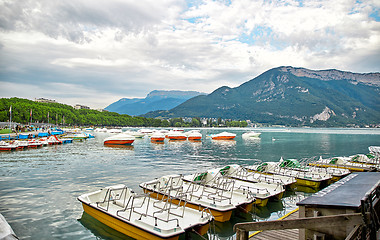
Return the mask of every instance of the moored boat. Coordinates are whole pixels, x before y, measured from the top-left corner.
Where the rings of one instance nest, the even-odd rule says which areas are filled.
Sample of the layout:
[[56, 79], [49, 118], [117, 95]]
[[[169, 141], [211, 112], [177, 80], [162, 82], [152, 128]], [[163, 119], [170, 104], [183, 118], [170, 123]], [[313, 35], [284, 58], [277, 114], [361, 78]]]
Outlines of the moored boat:
[[157, 143], [163, 143], [165, 139], [165, 135], [163, 133], [159, 132], [156, 132], [152, 134], [150, 140], [152, 141], [150, 142]]
[[352, 159], [348, 157], [334, 157], [332, 158], [327, 158], [325, 159], [321, 158], [317, 161], [310, 163], [309, 164], [309, 165], [314, 166], [328, 168], [332, 167], [336, 168], [347, 169], [351, 171], [352, 172], [360, 172], [371, 171], [375, 171], [380, 169], [380, 166], [369, 164], [357, 162], [355, 162], [349, 161]]
[[10, 142], [0, 141], [0, 151], [11, 151], [16, 149], [16, 145], [15, 147], [14, 145], [9, 143]]
[[235, 164], [230, 164], [232, 165], [225, 166], [223, 169], [223, 175], [227, 177], [240, 180], [254, 183], [259, 182], [264, 182], [272, 184], [278, 184], [282, 185], [286, 189], [292, 189], [294, 188], [297, 181], [294, 177], [291, 177], [279, 175], [271, 175], [265, 174], [258, 172], [250, 172], [245, 169], [245, 167]]
[[42, 146], [43, 144], [37, 140], [35, 139], [31, 139], [29, 140], [28, 141], [28, 147], [31, 148], [37, 148]]
[[236, 134], [227, 132], [221, 132], [223, 133], [213, 134], [212, 133], [211, 138], [214, 140], [233, 140], [236, 136]]
[[244, 133], [242, 134], [242, 138], [248, 138], [246, 139], [251, 138], [259, 138], [261, 134], [260, 132], [249, 131], [249, 132]]
[[213, 188], [191, 182], [184, 181], [182, 175], [167, 175], [151, 181], [140, 184], [145, 193], [151, 193], [153, 197], [160, 199], [168, 199], [168, 198], [176, 204], [184, 204], [188, 207], [199, 210], [209, 209], [214, 217], [216, 221], [223, 222], [230, 220], [232, 211], [238, 208], [242, 208], [248, 210], [251, 208], [255, 199], [248, 190], [243, 193], [235, 191], [227, 191], [220, 189]]
[[167, 138], [170, 140], [186, 140], [187, 138], [187, 137], [183, 132], [179, 131], [171, 131], [167, 134]]
[[121, 184], [104, 188], [94, 192], [81, 195], [77, 198], [82, 204], [84, 211], [106, 225], [124, 234], [137, 239], [169, 239], [171, 240], [178, 239], [180, 235], [188, 231], [196, 230], [202, 236], [208, 231], [209, 224], [213, 219], [212, 215], [206, 210], [202, 211], [195, 210], [172, 202], [167, 199], [163, 200], [154, 199], [148, 194], [136, 194], [129, 188]]
[[106, 138], [105, 140], [104, 138], [104, 145], [130, 145], [134, 142], [135, 138], [135, 137], [132, 136], [127, 134], [122, 133], [120, 134], [114, 135]]
[[229, 178], [225, 176], [225, 175], [230, 168], [231, 167], [227, 166], [223, 168], [214, 169], [199, 173], [190, 175], [184, 176], [184, 180], [191, 181], [205, 186], [224, 190], [225, 191], [232, 191], [244, 193], [248, 191], [256, 198], [254, 204], [261, 207], [266, 206], [268, 202], [269, 198], [281, 199], [285, 190], [283, 186], [279, 183], [255, 182], [249, 182], [236, 179]]
[[187, 136], [187, 139], [190, 141], [201, 141], [202, 137], [202, 135], [199, 130], [193, 130], [191, 131], [190, 131], [184, 134], [188, 135]]
[[247, 171], [252, 171], [261, 172], [267, 174], [280, 175], [284, 176], [293, 177], [297, 179], [297, 185], [304, 186], [311, 188], [316, 189], [329, 185], [331, 182], [332, 176], [327, 173], [320, 173], [305, 171], [299, 171], [280, 167], [278, 162], [266, 162], [256, 165], [246, 166]]

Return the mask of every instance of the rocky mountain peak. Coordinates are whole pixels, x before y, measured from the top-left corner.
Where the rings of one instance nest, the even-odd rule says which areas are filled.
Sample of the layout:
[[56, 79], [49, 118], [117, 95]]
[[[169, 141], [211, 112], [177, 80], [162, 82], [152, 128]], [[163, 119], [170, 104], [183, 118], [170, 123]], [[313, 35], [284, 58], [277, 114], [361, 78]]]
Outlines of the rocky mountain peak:
[[356, 73], [341, 71], [335, 69], [325, 70], [311, 70], [303, 68], [296, 68], [287, 66], [277, 68], [282, 72], [290, 73], [298, 77], [302, 77], [313, 78], [325, 81], [336, 80], [349, 80], [353, 84], [363, 83], [369, 85], [380, 86], [380, 73], [376, 72], [377, 73]]

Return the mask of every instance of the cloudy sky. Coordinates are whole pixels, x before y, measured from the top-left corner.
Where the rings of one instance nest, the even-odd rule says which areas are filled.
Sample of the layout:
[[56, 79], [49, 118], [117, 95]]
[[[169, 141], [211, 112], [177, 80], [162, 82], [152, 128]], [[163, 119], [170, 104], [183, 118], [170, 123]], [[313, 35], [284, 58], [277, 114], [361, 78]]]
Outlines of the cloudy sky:
[[313, 69], [336, 69], [355, 72], [380, 72], [380, 0], [151, 0], [0, 0], [0, 97], [47, 98], [71, 105], [81, 104], [96, 108], [103, 108], [123, 97], [145, 97], [151, 90], [193, 90], [209, 93], [221, 86], [235, 87], [274, 67], [283, 66], [303, 67]]

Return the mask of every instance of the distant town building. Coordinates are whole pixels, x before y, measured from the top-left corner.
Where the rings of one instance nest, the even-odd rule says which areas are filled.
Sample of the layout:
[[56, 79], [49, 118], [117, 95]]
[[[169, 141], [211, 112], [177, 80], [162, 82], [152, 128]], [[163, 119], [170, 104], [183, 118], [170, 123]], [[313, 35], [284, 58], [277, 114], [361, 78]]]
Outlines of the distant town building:
[[96, 109], [97, 111], [102, 112], [110, 112], [108, 110], [102, 109]]
[[48, 103], [58, 103], [54, 100], [42, 98], [35, 98], [36, 103], [37, 102]]
[[78, 104], [77, 104], [73, 107], [76, 109], [90, 109], [90, 107]]

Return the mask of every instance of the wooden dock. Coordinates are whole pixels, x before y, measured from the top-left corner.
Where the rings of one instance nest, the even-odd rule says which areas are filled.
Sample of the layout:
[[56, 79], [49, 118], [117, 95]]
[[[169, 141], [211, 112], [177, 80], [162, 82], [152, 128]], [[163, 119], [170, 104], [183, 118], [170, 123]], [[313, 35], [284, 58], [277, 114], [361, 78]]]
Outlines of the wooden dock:
[[[249, 239], [252, 240], [291, 240], [298, 239], [299, 237], [299, 230], [297, 229], [286, 229], [284, 230], [275, 230], [257, 231], [249, 235]], [[299, 216], [299, 211], [298, 207], [297, 209], [289, 213], [278, 219], [278, 220], [291, 219], [297, 219]]]

